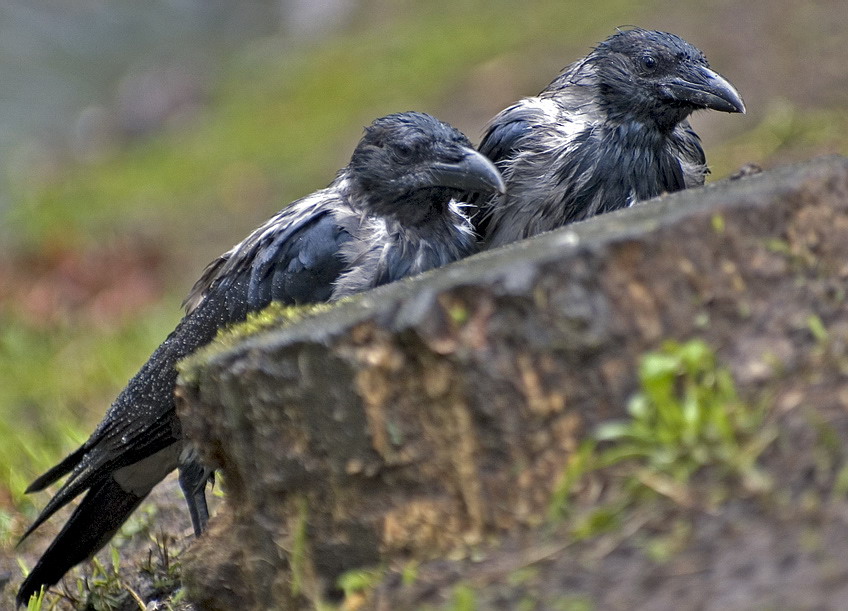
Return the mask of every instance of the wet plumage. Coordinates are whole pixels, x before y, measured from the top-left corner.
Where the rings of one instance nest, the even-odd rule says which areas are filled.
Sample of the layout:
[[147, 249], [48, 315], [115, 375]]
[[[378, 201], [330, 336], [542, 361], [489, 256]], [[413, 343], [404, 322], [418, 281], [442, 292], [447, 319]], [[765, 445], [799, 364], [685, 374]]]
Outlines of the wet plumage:
[[703, 184], [708, 169], [700, 140], [685, 118], [697, 109], [713, 109], [728, 112], [745, 112], [739, 93], [725, 79], [712, 70], [702, 52], [674, 34], [636, 29], [620, 31], [598, 45], [590, 54], [567, 67], [545, 90], [535, 97], [526, 98], [501, 112], [490, 122], [479, 149], [500, 167], [508, 188], [506, 198], [488, 198], [475, 218], [475, 228], [491, 248], [660, 195]]

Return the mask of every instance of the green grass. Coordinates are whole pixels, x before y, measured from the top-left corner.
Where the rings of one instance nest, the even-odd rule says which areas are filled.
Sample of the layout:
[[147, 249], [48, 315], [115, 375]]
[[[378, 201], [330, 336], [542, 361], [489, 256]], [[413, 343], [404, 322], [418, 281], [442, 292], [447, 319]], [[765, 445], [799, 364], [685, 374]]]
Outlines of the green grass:
[[42, 588], [37, 594], [33, 594], [27, 602], [27, 611], [42, 611], [44, 603], [45, 594], [45, 590]]
[[[177, 303], [168, 302], [149, 310], [145, 316], [108, 326], [91, 323], [34, 325], [10, 313], [0, 314], [0, 381], [0, 492], [6, 492], [19, 508], [29, 508], [32, 501], [23, 496], [23, 490], [35, 477], [55, 463], [56, 459], [84, 441], [93, 426], [107, 409], [113, 397], [164, 336], [161, 329], [175, 323], [178, 316]], [[8, 541], [9, 533], [0, 528], [0, 540]]]

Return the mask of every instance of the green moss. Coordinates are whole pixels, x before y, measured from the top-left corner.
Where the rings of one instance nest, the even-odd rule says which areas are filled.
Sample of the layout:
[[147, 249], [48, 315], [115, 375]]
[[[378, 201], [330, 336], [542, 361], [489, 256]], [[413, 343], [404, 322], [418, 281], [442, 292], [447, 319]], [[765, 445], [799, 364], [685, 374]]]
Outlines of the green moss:
[[220, 346], [230, 348], [248, 337], [270, 328], [277, 328], [298, 322], [304, 319], [332, 309], [337, 304], [321, 303], [296, 306], [285, 305], [278, 302], [272, 302], [269, 306], [258, 312], [250, 313], [245, 321], [225, 328], [219, 331], [215, 341]]
[[267, 330], [275, 328], [281, 328], [329, 310], [348, 299], [344, 299], [333, 303], [321, 303], [296, 306], [286, 305], [279, 302], [273, 302], [261, 311], [249, 313], [246, 320], [223, 328], [219, 330], [214, 340], [177, 364], [177, 368], [180, 373], [182, 382], [190, 383], [195, 380], [196, 370], [215, 356], [232, 348], [248, 338]]
[[448, 313], [451, 319], [458, 325], [462, 325], [466, 323], [469, 319], [470, 313], [467, 308], [463, 305], [459, 304], [455, 304], [449, 308]]

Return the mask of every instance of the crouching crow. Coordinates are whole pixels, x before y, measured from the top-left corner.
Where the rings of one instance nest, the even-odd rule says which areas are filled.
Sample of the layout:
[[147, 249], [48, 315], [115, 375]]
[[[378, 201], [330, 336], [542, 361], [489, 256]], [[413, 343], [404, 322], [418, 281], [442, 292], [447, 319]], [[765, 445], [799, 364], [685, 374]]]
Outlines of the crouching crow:
[[489, 198], [474, 218], [475, 227], [488, 247], [494, 247], [660, 195], [702, 184], [708, 171], [700, 141], [686, 119], [696, 109], [712, 109], [727, 112], [745, 112], [743, 101], [733, 85], [711, 69], [702, 52], [674, 34], [640, 29], [621, 30], [597, 46], [589, 55], [570, 65], [538, 96], [524, 99], [498, 114], [487, 128], [479, 150], [498, 164], [507, 185], [506, 198]]
[[204, 490], [211, 473], [200, 464], [182, 434], [174, 403], [177, 361], [212, 340], [222, 326], [242, 320], [273, 301], [300, 304], [330, 301], [452, 262], [475, 251], [474, 233], [457, 197], [464, 192], [504, 192], [504, 183], [493, 163], [472, 149], [464, 134], [426, 114], [410, 112], [380, 118], [367, 128], [349, 163], [328, 187], [290, 204], [229, 251], [210, 264], [186, 300], [186, 316], [119, 395], [89, 440], [30, 486], [28, 492], [39, 491], [70, 472], [68, 478], [25, 534], [24, 538], [66, 504], [83, 492], [87, 493], [19, 589], [16, 602], [23, 604], [42, 587], [56, 583], [71, 567], [95, 554], [111, 537], [156, 484], [178, 466], [196, 534], [201, 532], [208, 517]]

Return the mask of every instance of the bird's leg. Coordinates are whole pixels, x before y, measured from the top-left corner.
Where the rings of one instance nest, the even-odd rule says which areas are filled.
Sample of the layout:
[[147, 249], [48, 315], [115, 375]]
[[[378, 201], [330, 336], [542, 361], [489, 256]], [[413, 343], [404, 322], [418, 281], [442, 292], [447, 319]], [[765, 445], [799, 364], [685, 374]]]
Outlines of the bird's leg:
[[200, 536], [206, 526], [209, 516], [205, 493], [206, 482], [212, 477], [207, 469], [196, 461], [190, 461], [179, 466], [179, 482], [187, 503], [195, 535]]

